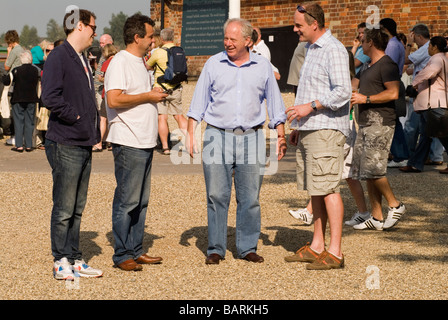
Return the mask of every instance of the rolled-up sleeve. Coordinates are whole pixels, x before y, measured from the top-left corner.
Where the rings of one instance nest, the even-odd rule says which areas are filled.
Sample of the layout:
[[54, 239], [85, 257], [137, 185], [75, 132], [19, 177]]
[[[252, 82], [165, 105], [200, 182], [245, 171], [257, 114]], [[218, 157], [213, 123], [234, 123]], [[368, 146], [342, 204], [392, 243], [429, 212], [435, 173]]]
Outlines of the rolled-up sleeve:
[[328, 70], [330, 90], [326, 95], [319, 100], [322, 105], [333, 110], [337, 110], [345, 106], [349, 102], [351, 95], [351, 83], [350, 74], [347, 66], [349, 65], [348, 60], [348, 54], [344, 54], [344, 52], [334, 50], [329, 52], [328, 61], [333, 61], [328, 66], [329, 70]]
[[266, 83], [266, 97], [267, 109], [269, 118], [268, 128], [273, 129], [280, 124], [286, 122], [285, 105], [279, 88], [273, 72], [271, 72]]
[[209, 104], [211, 98], [210, 93], [210, 78], [208, 70], [209, 62], [206, 62], [202, 71], [195, 87], [194, 95], [193, 96], [187, 116], [194, 119], [199, 122], [204, 118], [205, 112], [207, 108], [208, 102]]

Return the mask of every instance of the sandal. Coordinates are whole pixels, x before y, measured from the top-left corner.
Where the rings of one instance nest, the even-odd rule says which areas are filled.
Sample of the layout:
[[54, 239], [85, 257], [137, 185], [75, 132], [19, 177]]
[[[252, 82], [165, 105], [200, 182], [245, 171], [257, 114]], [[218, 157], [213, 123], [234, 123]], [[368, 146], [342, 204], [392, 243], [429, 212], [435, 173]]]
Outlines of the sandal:
[[24, 149], [22, 148], [20, 149], [16, 147], [12, 147], [14, 148], [11, 148], [11, 150], [16, 152], [23, 153]]
[[163, 148], [162, 151], [163, 154], [166, 155], [170, 155], [170, 149], [168, 148]]
[[103, 151], [102, 148], [98, 148], [97, 146], [93, 146], [92, 151], [93, 152], [102, 152]]

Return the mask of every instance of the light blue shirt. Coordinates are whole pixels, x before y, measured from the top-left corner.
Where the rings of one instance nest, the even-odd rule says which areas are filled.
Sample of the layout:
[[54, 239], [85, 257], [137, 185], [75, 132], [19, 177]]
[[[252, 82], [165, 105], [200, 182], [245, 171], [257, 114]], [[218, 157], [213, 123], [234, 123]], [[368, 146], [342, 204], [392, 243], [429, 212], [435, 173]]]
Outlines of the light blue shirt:
[[361, 63], [361, 65], [355, 68], [355, 75], [360, 71], [364, 63], [370, 63], [371, 60], [370, 57], [364, 54], [362, 46], [359, 46], [355, 54], [354, 58], [360, 61]]
[[[266, 120], [266, 108], [269, 116], [269, 128], [274, 129], [277, 125], [286, 121], [285, 106], [270, 63], [266, 58], [251, 52], [249, 60], [239, 67], [229, 60], [227, 53], [223, 51], [209, 58], [206, 62], [196, 85], [195, 90], [187, 116], [199, 122], [203, 120], [212, 126], [223, 129], [232, 129], [241, 128], [245, 130], [264, 124]], [[267, 109], [264, 102], [266, 99]]]
[[296, 96], [295, 105], [300, 105], [309, 103], [317, 99], [325, 108], [311, 112], [308, 116], [301, 118], [298, 123], [297, 120], [292, 120], [291, 127], [305, 131], [327, 129], [339, 130], [347, 137], [350, 131], [349, 124], [349, 109], [351, 94], [351, 82], [348, 52], [342, 43], [332, 36], [331, 32], [328, 29], [315, 43], [307, 45], [308, 49], [306, 57], [300, 73], [300, 79]]
[[414, 67], [413, 71], [413, 75], [415, 78], [415, 75], [425, 67], [431, 57], [430, 56], [428, 52], [428, 49], [430, 41], [427, 41], [424, 45], [419, 48], [414, 52], [410, 54], [409, 53], [408, 59], [413, 62]]
[[385, 54], [389, 56], [398, 66], [399, 70], [399, 74], [402, 75], [405, 61], [405, 50], [404, 46], [401, 42], [397, 37], [392, 37], [389, 41], [385, 51]]

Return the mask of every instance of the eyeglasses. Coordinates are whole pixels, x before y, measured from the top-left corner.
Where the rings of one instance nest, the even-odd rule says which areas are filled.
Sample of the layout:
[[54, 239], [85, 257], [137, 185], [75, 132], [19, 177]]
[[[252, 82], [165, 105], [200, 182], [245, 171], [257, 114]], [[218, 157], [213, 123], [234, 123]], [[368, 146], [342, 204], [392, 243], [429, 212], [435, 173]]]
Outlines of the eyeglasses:
[[306, 14], [305, 13], [312, 17], [313, 19], [317, 21], [318, 20], [303, 7], [304, 6], [299, 5], [298, 4], [297, 9], [300, 13]]
[[97, 27], [98, 26], [88, 24], [85, 24], [85, 25], [90, 27], [95, 34]]

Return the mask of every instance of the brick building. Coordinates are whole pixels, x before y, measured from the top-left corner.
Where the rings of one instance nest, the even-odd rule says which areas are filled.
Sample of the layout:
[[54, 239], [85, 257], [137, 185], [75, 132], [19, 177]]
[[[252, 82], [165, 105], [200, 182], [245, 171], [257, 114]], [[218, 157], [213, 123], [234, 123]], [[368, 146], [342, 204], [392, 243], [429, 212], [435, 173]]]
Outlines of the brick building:
[[[374, 24], [376, 17], [380, 18], [391, 17], [398, 23], [398, 31], [407, 34], [410, 28], [418, 23], [424, 23], [428, 25], [432, 35], [441, 34], [448, 29], [448, 0], [373, 0], [368, 2], [359, 0], [324, 0], [318, 1], [325, 11], [326, 19], [326, 26], [345, 46], [350, 47], [355, 36], [357, 24], [363, 21]], [[278, 31], [284, 34], [288, 34], [288, 42], [293, 42], [292, 49], [297, 44], [297, 36], [292, 32], [294, 7], [301, 1], [275, 0], [240, 0], [240, 17], [251, 21], [254, 26], [258, 26], [262, 30], [263, 38], [272, 51], [279, 48], [278, 42], [268, 40], [270, 35]], [[172, 27], [175, 31], [176, 39], [180, 42], [182, 30], [182, 20], [183, 0], [164, 0], [164, 7], [163, 22], [165, 27]], [[287, 75], [287, 69], [292, 53], [291, 48], [282, 48], [272, 55], [273, 62], [280, 70], [284, 79]], [[209, 56], [189, 56], [188, 61], [191, 76], [198, 76], [202, 66]], [[162, 0], [151, 0], [151, 16], [160, 25], [162, 16], [161, 12]], [[370, 5], [376, 6], [376, 11], [366, 11]], [[282, 42], [287, 38], [283, 37]], [[377, 12], [377, 17], [373, 16]]]

